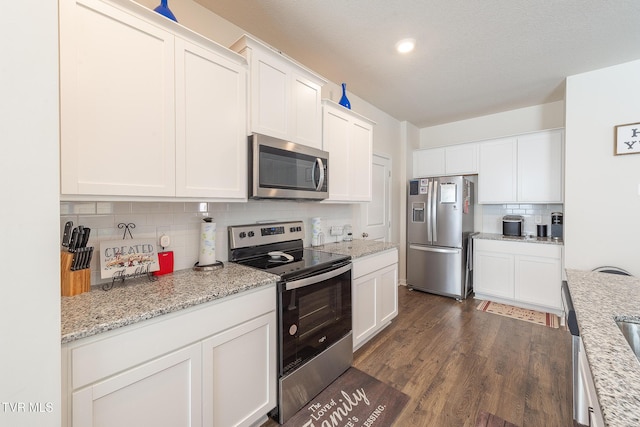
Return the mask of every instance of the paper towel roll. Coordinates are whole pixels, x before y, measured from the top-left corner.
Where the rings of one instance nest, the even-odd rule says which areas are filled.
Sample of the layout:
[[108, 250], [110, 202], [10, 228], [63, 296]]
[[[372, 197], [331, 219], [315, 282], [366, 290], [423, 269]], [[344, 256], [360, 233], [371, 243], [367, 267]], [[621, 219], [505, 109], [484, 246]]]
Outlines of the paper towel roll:
[[322, 222], [320, 217], [314, 217], [311, 219], [312, 231], [312, 237], [317, 237], [322, 231]]
[[201, 224], [200, 237], [200, 247], [198, 263], [199, 266], [204, 266], [213, 264], [216, 262], [215, 245], [216, 223], [212, 222], [205, 222]]

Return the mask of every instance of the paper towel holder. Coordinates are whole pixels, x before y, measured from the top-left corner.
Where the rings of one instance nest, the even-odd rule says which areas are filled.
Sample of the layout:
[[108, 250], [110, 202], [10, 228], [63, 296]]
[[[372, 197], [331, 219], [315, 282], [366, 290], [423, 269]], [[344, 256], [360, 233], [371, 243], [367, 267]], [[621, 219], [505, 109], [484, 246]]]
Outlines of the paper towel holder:
[[[205, 265], [200, 265], [198, 260], [194, 265], [193, 270], [198, 271], [212, 271], [220, 269], [224, 267], [224, 264], [220, 261], [215, 260], [215, 262]], [[206, 223], [211, 223], [213, 220], [213, 218], [207, 217], [202, 219]]]
[[220, 261], [216, 261], [215, 263], [207, 265], [200, 266], [198, 261], [194, 265], [193, 270], [198, 271], [212, 271], [220, 269], [224, 267], [224, 263]]

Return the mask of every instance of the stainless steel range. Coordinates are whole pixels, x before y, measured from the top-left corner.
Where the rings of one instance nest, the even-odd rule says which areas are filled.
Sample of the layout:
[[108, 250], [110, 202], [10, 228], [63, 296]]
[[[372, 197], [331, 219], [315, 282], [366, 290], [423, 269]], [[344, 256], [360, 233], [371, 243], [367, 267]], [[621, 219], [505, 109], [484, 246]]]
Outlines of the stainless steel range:
[[304, 226], [303, 221], [293, 221], [232, 226], [228, 227], [229, 251], [229, 261], [264, 270], [279, 276], [277, 287], [278, 329], [278, 406], [271, 414], [280, 424], [284, 423], [321, 391], [351, 366], [353, 358], [352, 339], [351, 261], [349, 256], [340, 255], [303, 248]]

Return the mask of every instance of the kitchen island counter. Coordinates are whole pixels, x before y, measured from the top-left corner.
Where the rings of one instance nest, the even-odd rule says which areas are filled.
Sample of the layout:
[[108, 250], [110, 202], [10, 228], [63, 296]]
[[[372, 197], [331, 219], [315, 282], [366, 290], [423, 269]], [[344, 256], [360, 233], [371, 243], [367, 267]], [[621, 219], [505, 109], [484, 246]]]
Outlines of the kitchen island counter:
[[392, 243], [359, 239], [355, 239], [352, 241], [344, 241], [324, 244], [320, 246], [314, 247], [312, 249], [344, 255], [352, 256], [350, 257], [355, 260], [355, 259], [397, 248], [398, 244]]
[[269, 273], [235, 264], [224, 262], [224, 268], [212, 271], [179, 270], [173, 273], [157, 277], [158, 281], [150, 282], [146, 277], [128, 280], [121, 284], [117, 283], [111, 290], [105, 291], [98, 285], [89, 292], [70, 297], [61, 297], [61, 343], [63, 344], [160, 316], [264, 286], [274, 285], [279, 277]]
[[606, 425], [611, 427], [634, 426], [640, 425], [640, 363], [617, 326], [615, 320], [629, 320], [640, 322], [640, 279], [620, 275], [567, 269], [567, 280], [576, 315], [581, 337], [592, 374], [598, 399]]

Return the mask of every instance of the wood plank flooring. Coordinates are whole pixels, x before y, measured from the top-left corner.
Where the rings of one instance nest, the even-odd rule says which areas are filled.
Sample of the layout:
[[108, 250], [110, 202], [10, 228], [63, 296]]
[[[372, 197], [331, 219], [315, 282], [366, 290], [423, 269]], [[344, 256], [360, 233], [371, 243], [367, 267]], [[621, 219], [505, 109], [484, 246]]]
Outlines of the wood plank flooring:
[[[571, 337], [568, 331], [546, 327], [475, 310], [480, 301], [470, 298], [460, 303], [452, 299], [410, 290], [400, 285], [399, 290], [399, 315], [389, 326], [355, 353], [353, 366], [407, 394], [411, 398], [394, 426], [447, 427], [474, 427], [477, 415], [482, 411], [486, 411], [520, 427], [572, 427]], [[262, 426], [278, 426], [272, 420]]]
[[354, 354], [354, 366], [408, 394], [411, 399], [396, 422], [396, 426], [473, 427], [479, 411], [487, 411], [521, 427], [572, 427], [571, 337], [568, 331], [555, 329], [476, 310], [479, 301], [470, 298], [462, 302], [416, 291], [399, 286], [399, 314], [392, 324]]

